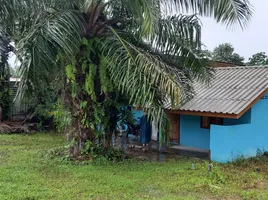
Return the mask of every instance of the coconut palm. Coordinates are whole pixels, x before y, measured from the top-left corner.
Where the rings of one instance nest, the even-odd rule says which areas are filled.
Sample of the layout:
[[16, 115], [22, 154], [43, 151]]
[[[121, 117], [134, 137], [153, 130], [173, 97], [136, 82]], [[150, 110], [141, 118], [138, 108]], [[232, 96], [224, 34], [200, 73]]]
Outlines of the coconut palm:
[[[20, 91], [32, 90], [38, 87], [38, 83], [41, 79], [50, 81], [50, 74], [53, 69], [65, 71], [68, 81], [67, 94], [68, 104], [71, 108], [73, 115], [73, 128], [72, 135], [75, 139], [78, 151], [82, 149], [85, 140], [94, 138], [94, 132], [97, 123], [102, 124], [104, 120], [99, 116], [107, 115], [107, 108], [112, 108], [109, 103], [113, 96], [124, 96], [129, 104], [142, 107], [150, 118], [159, 123], [163, 134], [165, 123], [164, 104], [167, 100], [171, 102], [173, 106], [179, 106], [193, 96], [192, 80], [208, 81], [212, 73], [199, 58], [197, 53], [201, 45], [201, 24], [198, 16], [207, 16], [212, 17], [218, 22], [231, 26], [238, 23], [244, 29], [252, 15], [251, 6], [247, 0], [75, 0], [20, 0], [12, 1], [0, 0], [1, 5], [0, 10], [1, 35], [7, 35], [14, 41], [16, 49], [15, 53], [20, 60], [21, 64], [20, 70], [22, 78]], [[105, 101], [106, 108], [101, 110]], [[183, 13], [197, 13], [187, 15]]]

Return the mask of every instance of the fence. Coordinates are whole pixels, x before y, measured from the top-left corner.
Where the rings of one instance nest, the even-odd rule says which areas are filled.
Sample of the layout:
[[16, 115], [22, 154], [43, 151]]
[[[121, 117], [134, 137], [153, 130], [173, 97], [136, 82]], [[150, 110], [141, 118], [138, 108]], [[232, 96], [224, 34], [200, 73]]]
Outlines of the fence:
[[15, 120], [15, 121], [19, 120], [23, 120], [27, 117], [29, 106], [29, 104], [25, 103], [21, 103], [19, 104], [12, 104], [9, 112], [9, 119], [11, 120]]
[[15, 121], [19, 120], [23, 120], [27, 117], [28, 111], [30, 104], [26, 101], [28, 100], [24, 100], [24, 102], [16, 103], [14, 103], [14, 101], [18, 88], [18, 83], [20, 80], [15, 78], [11, 78], [10, 83], [10, 88], [12, 92], [10, 97], [12, 104], [11, 102], [9, 113], [9, 120], [15, 120]]

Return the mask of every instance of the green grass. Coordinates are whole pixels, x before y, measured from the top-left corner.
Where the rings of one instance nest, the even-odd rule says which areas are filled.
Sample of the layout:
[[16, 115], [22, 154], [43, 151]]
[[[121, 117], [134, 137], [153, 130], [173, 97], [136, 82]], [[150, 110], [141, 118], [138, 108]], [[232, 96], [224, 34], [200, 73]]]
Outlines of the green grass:
[[[214, 163], [214, 169], [212, 174], [207, 173], [207, 161], [202, 161], [195, 159], [182, 158], [182, 157], [162, 163], [156, 162], [143, 162], [131, 161], [120, 164], [111, 164], [104, 166], [98, 166], [90, 164], [86, 165], [80, 165], [52, 160], [43, 156], [42, 152], [54, 148], [64, 146], [64, 137], [53, 134], [43, 134], [23, 135], [0, 135], [0, 200], [23, 199], [27, 200], [40, 199], [132, 199], [243, 199], [268, 199], [268, 159], [264, 158], [245, 160], [232, 164], [221, 165]], [[190, 170], [192, 163], [195, 163], [196, 170]]]

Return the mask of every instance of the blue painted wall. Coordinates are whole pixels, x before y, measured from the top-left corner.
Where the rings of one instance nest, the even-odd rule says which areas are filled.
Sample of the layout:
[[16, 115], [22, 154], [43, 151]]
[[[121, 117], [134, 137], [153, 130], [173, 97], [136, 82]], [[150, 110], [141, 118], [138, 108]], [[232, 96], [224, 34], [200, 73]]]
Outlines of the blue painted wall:
[[251, 123], [251, 109], [249, 110], [243, 115], [238, 119], [233, 119], [225, 118], [223, 121], [223, 125], [234, 125], [247, 124]]
[[144, 114], [145, 113], [141, 110], [132, 110], [133, 117], [136, 119], [141, 118]]
[[210, 138], [210, 142], [211, 158], [213, 161], [224, 162], [232, 161], [242, 156], [246, 157], [250, 157], [255, 156], [258, 150], [268, 150], [268, 99], [260, 99], [251, 109], [251, 122], [247, 124], [238, 125], [224, 126], [211, 125]]
[[198, 148], [209, 149], [210, 147], [210, 131], [211, 130], [207, 129], [200, 128], [200, 116], [185, 115], [181, 115], [180, 120], [180, 145], [187, 146], [195, 147]]

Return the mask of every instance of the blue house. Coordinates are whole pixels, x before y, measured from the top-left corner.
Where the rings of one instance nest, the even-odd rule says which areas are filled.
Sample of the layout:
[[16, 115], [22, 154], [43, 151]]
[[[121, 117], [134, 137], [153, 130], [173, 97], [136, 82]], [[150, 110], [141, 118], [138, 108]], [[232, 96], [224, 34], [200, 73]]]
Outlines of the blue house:
[[[229, 67], [215, 68], [215, 76], [209, 85], [198, 83], [194, 83], [195, 96], [188, 102], [179, 109], [173, 108], [167, 105], [166, 113], [171, 123], [169, 136], [174, 148], [193, 150], [203, 152], [207, 152], [212, 161], [223, 162], [233, 161], [242, 156], [246, 158], [256, 156], [257, 152], [262, 151], [268, 151], [268, 67]], [[157, 141], [157, 129], [153, 127], [152, 139]], [[135, 111], [133, 116], [140, 117], [144, 113], [140, 111]]]
[[198, 83], [194, 83], [195, 97], [188, 102], [179, 109], [175, 109], [170, 107], [167, 108], [167, 115], [171, 122], [170, 139], [179, 145], [191, 147], [202, 150], [207, 150], [210, 154], [211, 161], [224, 162], [232, 161], [240, 157], [255, 157], [258, 151], [268, 151], [268, 67], [225, 67], [223, 68], [215, 68], [215, 76], [209, 85]]

